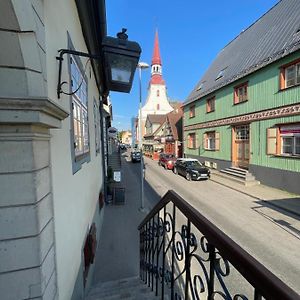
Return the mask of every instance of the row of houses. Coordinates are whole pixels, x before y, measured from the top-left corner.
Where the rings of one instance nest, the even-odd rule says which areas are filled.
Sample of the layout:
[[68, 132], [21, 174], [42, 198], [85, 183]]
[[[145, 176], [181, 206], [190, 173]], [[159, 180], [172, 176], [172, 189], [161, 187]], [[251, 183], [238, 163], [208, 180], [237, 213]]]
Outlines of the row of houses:
[[[162, 64], [158, 44], [158, 34], [156, 33], [147, 101], [142, 110], [143, 145], [145, 153], [156, 159], [159, 152], [172, 153], [179, 157], [183, 156], [197, 158], [206, 165], [233, 176], [242, 176], [246, 172], [251, 174], [259, 181], [264, 184], [296, 193], [300, 193], [300, 113], [300, 5], [298, 0], [282, 0], [222, 49], [182, 105], [183, 113], [182, 119], [167, 100], [165, 82], [162, 76]], [[181, 121], [184, 129], [177, 129]], [[138, 132], [138, 122], [136, 122], [136, 132]]]
[[177, 107], [172, 111], [165, 115], [151, 114], [147, 115], [145, 126], [145, 133], [143, 141], [143, 146], [145, 154], [153, 158], [154, 159], [158, 159], [158, 154], [162, 152], [169, 154], [173, 154], [178, 157], [182, 157], [182, 123], [183, 111], [180, 104], [179, 106], [177, 103]]
[[264, 184], [296, 193], [300, 193], [300, 45], [300, 2], [296, 0], [282, 0], [222, 49], [189, 95], [184, 104], [184, 154], [189, 157], [194, 157], [219, 170], [223, 170], [232, 167], [247, 169], [258, 180]]

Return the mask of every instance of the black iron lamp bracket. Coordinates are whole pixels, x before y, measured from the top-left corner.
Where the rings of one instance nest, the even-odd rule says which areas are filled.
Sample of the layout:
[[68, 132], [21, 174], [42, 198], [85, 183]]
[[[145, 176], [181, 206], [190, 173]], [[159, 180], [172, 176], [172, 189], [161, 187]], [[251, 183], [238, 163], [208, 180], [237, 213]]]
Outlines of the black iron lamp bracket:
[[62, 63], [64, 59], [63, 56], [65, 54], [69, 54], [77, 56], [86, 57], [90, 58], [91, 59], [101, 59], [101, 56], [99, 55], [95, 55], [78, 51], [67, 49], [62, 49], [58, 50], [59, 54], [60, 55], [55, 58], [59, 61], [58, 84], [57, 85], [57, 96], [59, 100], [60, 98], [61, 93], [63, 93], [62, 89], [62, 85], [68, 82], [65, 81], [61, 82]]

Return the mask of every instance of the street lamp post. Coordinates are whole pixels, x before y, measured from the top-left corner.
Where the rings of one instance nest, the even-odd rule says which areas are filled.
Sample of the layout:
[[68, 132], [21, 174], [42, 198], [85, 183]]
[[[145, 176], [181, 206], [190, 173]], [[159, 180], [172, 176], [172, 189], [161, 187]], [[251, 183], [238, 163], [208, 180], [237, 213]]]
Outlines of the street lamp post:
[[141, 155], [141, 164], [140, 162], [141, 168], [141, 196], [140, 194], [141, 200], [141, 205], [140, 210], [143, 211], [144, 211], [144, 167], [142, 151], [142, 83], [142, 69], [146, 69], [150, 67], [149, 66], [147, 63], [143, 62], [139, 62], [137, 66], [137, 67], [139, 70], [139, 125], [139, 147]]

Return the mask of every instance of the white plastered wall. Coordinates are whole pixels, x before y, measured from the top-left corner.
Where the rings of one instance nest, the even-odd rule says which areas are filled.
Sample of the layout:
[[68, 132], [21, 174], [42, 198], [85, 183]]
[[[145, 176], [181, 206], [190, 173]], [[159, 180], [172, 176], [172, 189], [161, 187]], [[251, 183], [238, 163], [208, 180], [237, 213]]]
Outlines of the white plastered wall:
[[[146, 103], [142, 108], [142, 119], [145, 120], [148, 114], [166, 114], [172, 111], [173, 109], [169, 102], [167, 98], [166, 87], [165, 85], [151, 84], [149, 87], [148, 92], [148, 96], [146, 102]], [[157, 91], [159, 91], [159, 96], [157, 96]], [[159, 109], [156, 108], [159, 103]]]
[[[90, 161], [83, 164], [80, 170], [73, 174], [72, 167], [70, 132], [71, 124], [70, 117], [64, 120], [60, 130], [51, 130], [51, 156], [53, 191], [55, 230], [57, 273], [59, 299], [70, 299], [79, 270], [82, 257], [82, 248], [88, 229], [92, 222], [96, 208], [99, 192], [103, 185], [102, 170], [102, 156], [100, 152], [96, 157], [95, 148], [95, 132], [94, 127], [93, 104], [94, 99], [98, 100], [99, 96], [94, 77], [89, 64], [87, 68], [88, 86], [88, 108], [90, 152]], [[48, 97], [60, 104], [65, 110], [70, 111], [70, 97], [62, 94], [60, 99], [57, 99], [56, 90], [58, 71], [58, 62], [55, 58], [58, 54], [57, 49], [68, 48], [68, 32], [74, 46], [77, 51], [87, 52], [74, 0], [52, 0], [45, 2], [45, 10], [47, 61]], [[67, 56], [65, 56], [62, 73], [62, 81], [69, 81]], [[87, 58], [82, 58], [83, 66]]]

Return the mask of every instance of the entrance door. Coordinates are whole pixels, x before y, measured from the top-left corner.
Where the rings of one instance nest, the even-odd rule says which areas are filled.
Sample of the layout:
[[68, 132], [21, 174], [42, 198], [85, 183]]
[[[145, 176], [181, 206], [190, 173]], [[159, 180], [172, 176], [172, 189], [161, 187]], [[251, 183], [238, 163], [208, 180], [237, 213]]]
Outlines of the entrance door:
[[233, 162], [235, 166], [242, 168], [248, 169], [249, 163], [250, 154], [249, 150], [249, 135], [250, 131], [249, 124], [246, 125], [236, 126], [233, 131]]

